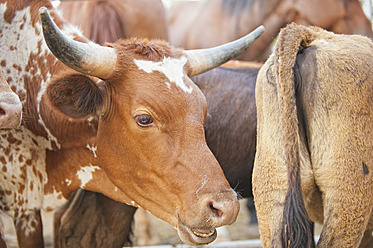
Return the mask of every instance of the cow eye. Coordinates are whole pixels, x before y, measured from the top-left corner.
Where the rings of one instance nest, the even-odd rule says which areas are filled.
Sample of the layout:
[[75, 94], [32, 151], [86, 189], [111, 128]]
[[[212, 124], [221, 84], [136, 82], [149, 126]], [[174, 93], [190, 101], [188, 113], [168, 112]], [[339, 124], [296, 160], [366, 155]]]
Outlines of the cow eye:
[[144, 127], [148, 127], [152, 125], [154, 121], [153, 122], [153, 118], [150, 115], [144, 114], [140, 115], [139, 115], [135, 117], [136, 122], [139, 126]]

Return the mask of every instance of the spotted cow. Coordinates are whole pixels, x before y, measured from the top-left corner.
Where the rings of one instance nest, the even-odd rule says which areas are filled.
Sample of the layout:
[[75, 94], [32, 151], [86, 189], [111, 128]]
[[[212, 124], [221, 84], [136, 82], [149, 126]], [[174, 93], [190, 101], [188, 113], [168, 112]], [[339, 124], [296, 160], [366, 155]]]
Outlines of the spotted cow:
[[48, 0], [12, 0], [0, 2], [0, 50], [5, 59], [2, 68], [12, 88], [18, 95], [23, 105], [23, 120], [20, 128], [0, 132], [1, 165], [0, 180], [0, 209], [14, 219], [20, 247], [38, 247], [43, 245], [40, 209], [51, 210], [62, 206], [74, 190], [81, 188], [101, 193], [120, 202], [142, 207], [177, 228], [180, 237], [186, 244], [207, 244], [216, 238], [215, 228], [235, 221], [239, 208], [236, 193], [230, 188], [219, 165], [205, 143], [203, 126], [206, 114], [206, 100], [202, 93], [189, 77], [210, 69], [241, 53], [263, 32], [263, 27], [235, 42], [211, 49], [186, 51], [169, 46], [166, 42], [158, 40], [135, 39], [123, 40], [103, 46], [93, 43], [82, 36], [79, 30], [65, 22]]
[[[18, 95], [13, 92], [5, 78], [1, 70], [0, 71], [0, 129], [7, 129], [16, 128], [20, 125], [22, 116], [22, 105], [18, 96]], [[0, 247], [7, 247], [3, 236], [4, 229], [3, 231], [3, 225], [0, 220]]]

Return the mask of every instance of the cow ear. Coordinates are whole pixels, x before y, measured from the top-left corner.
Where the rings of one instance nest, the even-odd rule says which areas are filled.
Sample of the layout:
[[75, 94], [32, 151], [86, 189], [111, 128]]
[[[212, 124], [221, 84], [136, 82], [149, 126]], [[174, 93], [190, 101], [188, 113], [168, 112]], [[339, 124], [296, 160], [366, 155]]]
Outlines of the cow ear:
[[74, 118], [80, 118], [100, 112], [103, 106], [105, 90], [101, 88], [90, 78], [82, 74], [72, 74], [70, 75], [65, 75], [51, 82], [47, 87], [46, 94], [49, 99], [50, 103], [62, 112], [67, 115]]

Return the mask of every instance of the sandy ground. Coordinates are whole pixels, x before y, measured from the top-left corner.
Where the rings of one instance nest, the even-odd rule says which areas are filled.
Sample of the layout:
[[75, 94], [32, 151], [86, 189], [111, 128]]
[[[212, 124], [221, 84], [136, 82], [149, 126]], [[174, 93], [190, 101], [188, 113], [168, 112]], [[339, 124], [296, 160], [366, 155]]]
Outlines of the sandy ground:
[[[133, 229], [133, 246], [165, 245], [172, 245], [181, 244], [176, 231], [173, 227], [161, 220], [153, 216], [141, 209], [136, 212], [135, 219], [135, 223]], [[249, 213], [246, 207], [246, 200], [242, 199], [240, 203], [241, 208], [236, 222], [229, 226], [218, 229], [218, 237], [215, 243], [220, 242], [244, 240], [259, 239], [259, 233], [257, 225], [248, 225], [249, 221]], [[6, 239], [9, 248], [18, 248], [17, 241], [12, 220], [8, 217], [1, 214], [5, 229]], [[52, 248], [52, 233], [53, 227], [52, 223], [53, 217], [53, 212], [42, 212], [42, 219], [43, 217], [45, 243], [47, 248]], [[321, 226], [316, 224], [315, 235], [319, 235], [321, 230]]]
[[[133, 242], [133, 246], [158, 245], [168, 245], [181, 244], [176, 231], [173, 227], [161, 220], [153, 216], [141, 209], [136, 212], [135, 219]], [[240, 200], [241, 208], [237, 219], [235, 223], [225, 228], [218, 228], [218, 239], [214, 242], [218, 242], [236, 240], [259, 239], [257, 226], [248, 226], [249, 218], [248, 211], [245, 205], [245, 200]], [[13, 224], [11, 219], [5, 215], [1, 215], [5, 229], [5, 237], [9, 248], [17, 248], [18, 246]], [[53, 212], [42, 212], [42, 215], [44, 227], [44, 234], [46, 247], [52, 247], [52, 233], [53, 227], [52, 222], [53, 216]]]

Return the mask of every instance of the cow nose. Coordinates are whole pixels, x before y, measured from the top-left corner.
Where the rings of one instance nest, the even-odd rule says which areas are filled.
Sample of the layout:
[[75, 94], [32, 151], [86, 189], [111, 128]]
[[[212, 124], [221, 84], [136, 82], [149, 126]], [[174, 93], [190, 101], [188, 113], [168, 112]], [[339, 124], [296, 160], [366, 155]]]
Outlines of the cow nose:
[[208, 213], [208, 219], [214, 227], [220, 227], [218, 226], [228, 225], [232, 224], [236, 220], [240, 207], [237, 197], [236, 193], [232, 190], [226, 190], [213, 194], [209, 194], [209, 196], [203, 199], [205, 205]]
[[0, 128], [9, 129], [13, 128], [17, 128], [20, 124], [22, 116], [22, 104], [19, 102], [15, 103], [11, 102], [13, 103], [0, 102]]

